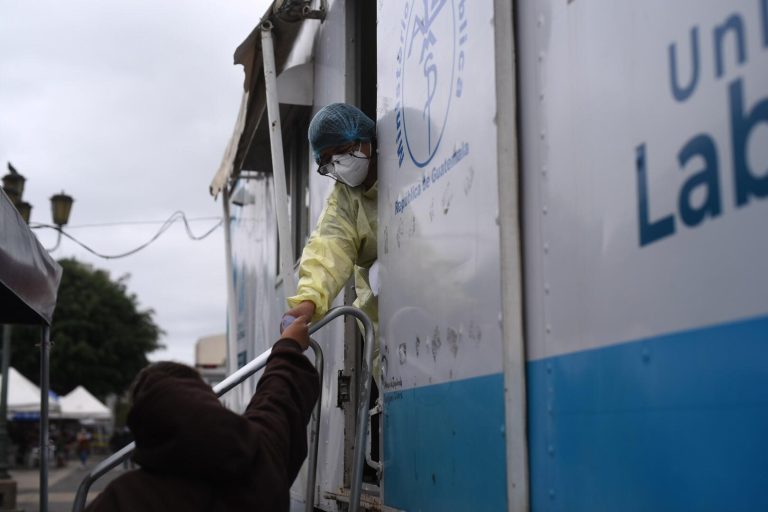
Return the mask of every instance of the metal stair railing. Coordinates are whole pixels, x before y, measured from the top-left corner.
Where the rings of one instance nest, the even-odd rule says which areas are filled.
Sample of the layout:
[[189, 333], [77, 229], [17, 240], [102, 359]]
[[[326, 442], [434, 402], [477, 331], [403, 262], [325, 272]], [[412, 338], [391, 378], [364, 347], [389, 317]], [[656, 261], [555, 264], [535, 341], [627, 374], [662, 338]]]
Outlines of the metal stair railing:
[[[356, 434], [355, 453], [353, 468], [352, 497], [350, 512], [356, 512], [359, 508], [367, 429], [367, 408], [370, 392], [370, 385], [374, 338], [373, 325], [369, 317], [359, 309], [351, 306], [340, 306], [332, 309], [320, 320], [309, 327], [309, 334], [314, 333], [339, 316], [346, 315], [355, 317], [363, 323], [365, 340], [365, 359], [360, 378], [360, 394], [358, 406], [358, 425]], [[314, 340], [310, 339], [310, 344], [315, 355], [315, 364], [321, 384], [318, 399], [313, 412], [309, 451], [307, 489], [305, 511], [310, 512], [314, 511], [314, 503], [318, 448], [324, 360], [321, 347]], [[73, 506], [73, 512], [80, 512], [85, 508], [88, 492], [93, 483], [128, 458], [135, 449], [135, 443], [132, 442], [101, 462], [86, 475], [78, 488]], [[266, 366], [271, 351], [271, 347], [212, 388], [215, 394], [220, 397]]]
[[[364, 336], [364, 345], [365, 355], [359, 376], [358, 385], [359, 392], [357, 408], [357, 422], [352, 475], [349, 512], [358, 512], [360, 505], [360, 500], [362, 489], [362, 476], [366, 455], [367, 426], [369, 418], [368, 410], [371, 386], [373, 356], [374, 350], [374, 334], [372, 322], [368, 316], [359, 309], [351, 306], [341, 306], [330, 310], [323, 319], [314, 324], [313, 328], [319, 329], [339, 315], [344, 314], [356, 317], [363, 324]], [[312, 508], [307, 508], [307, 512], [311, 512]]]

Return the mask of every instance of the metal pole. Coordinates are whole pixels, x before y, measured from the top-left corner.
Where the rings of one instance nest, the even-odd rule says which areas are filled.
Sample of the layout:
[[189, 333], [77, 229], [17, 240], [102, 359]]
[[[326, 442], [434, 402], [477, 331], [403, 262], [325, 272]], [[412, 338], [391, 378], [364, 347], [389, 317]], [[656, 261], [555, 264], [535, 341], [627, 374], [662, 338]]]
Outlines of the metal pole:
[[236, 345], [237, 331], [237, 311], [233, 271], [232, 258], [231, 221], [229, 202], [230, 202], [229, 189], [229, 184], [225, 183], [222, 189], [223, 218], [225, 250], [225, 268], [227, 283], [227, 294], [228, 298], [227, 317], [228, 324], [227, 343], [227, 372], [230, 374], [234, 373], [237, 368], [237, 349]]
[[2, 389], [0, 392], [0, 479], [6, 480], [12, 478], [8, 471], [8, 449], [9, 439], [7, 429], [7, 411], [8, 389], [11, 341], [11, 326], [6, 324], [3, 327], [2, 356], [2, 365], [0, 370], [2, 373]]
[[57, 233], [57, 239], [55, 244], [53, 247], [44, 249], [48, 252], [52, 252], [56, 250], [57, 250], [60, 245], [62, 238], [62, 227], [58, 225], [56, 229]]
[[296, 284], [293, 269], [293, 244], [289, 221], [288, 202], [279, 104], [277, 89], [277, 79], [272, 32], [272, 24], [266, 20], [262, 25], [262, 47], [266, 100], [270, 133], [270, 140], [274, 185], [274, 206], [277, 218], [280, 249], [280, 273], [283, 279], [283, 288], [286, 297], [293, 295], [296, 289]]
[[324, 363], [322, 351], [318, 343], [310, 338], [310, 344], [315, 354], [315, 368], [318, 370], [320, 385], [318, 398], [315, 406], [311, 422], [310, 445], [308, 457], [308, 474], [305, 507], [306, 512], [314, 512], [315, 489], [319, 440], [320, 419], [322, 400], [323, 378]]
[[131, 455], [135, 448], [135, 442], [131, 442], [130, 444], [124, 447], [97, 465], [81, 482], [77, 490], [73, 506], [73, 512], [81, 512], [85, 507], [88, 492], [92, 483], [101, 477], [109, 471], [120, 464]]
[[332, 309], [320, 320], [311, 326], [310, 333], [314, 332], [322, 327], [340, 315], [349, 315], [355, 317], [363, 324], [364, 332], [364, 342], [365, 356], [360, 374], [357, 420], [357, 426], [351, 485], [351, 492], [349, 512], [357, 512], [359, 508], [362, 489], [362, 476], [365, 459], [367, 432], [367, 423], [369, 418], [368, 409], [370, 394], [370, 382], [372, 374], [372, 369], [374, 341], [374, 331], [372, 322], [369, 317], [358, 308], [351, 306], [340, 306]]
[[366, 315], [361, 316], [355, 315], [363, 322], [365, 329], [365, 357], [360, 374], [357, 420], [358, 420], [351, 487], [351, 492], [349, 512], [358, 512], [362, 490], [362, 476], [365, 459], [367, 431], [367, 425], [369, 418], [368, 412], [372, 371], [374, 336], [373, 327], [370, 319]]
[[496, 95], [497, 158], [498, 172], [498, 210], [501, 264], [501, 299], [502, 357], [504, 373], [506, 480], [508, 510], [512, 512], [527, 512], [531, 509], [529, 486], [529, 464], [527, 436], [526, 361], [524, 332], [523, 263], [521, 223], [521, 177], [523, 172], [518, 153], [518, 122], [520, 109], [517, 104], [516, 78], [519, 71], [514, 68], [517, 61], [515, 42], [515, 4], [506, 0], [494, 0], [494, 13], [493, 22]]
[[48, 430], [49, 426], [49, 356], [50, 342], [49, 338], [50, 332], [49, 327], [45, 326], [42, 330], [42, 336], [40, 348], [40, 356], [41, 354], [40, 366], [41, 400], [40, 423], [40, 512], [48, 512], [48, 454], [49, 434]]

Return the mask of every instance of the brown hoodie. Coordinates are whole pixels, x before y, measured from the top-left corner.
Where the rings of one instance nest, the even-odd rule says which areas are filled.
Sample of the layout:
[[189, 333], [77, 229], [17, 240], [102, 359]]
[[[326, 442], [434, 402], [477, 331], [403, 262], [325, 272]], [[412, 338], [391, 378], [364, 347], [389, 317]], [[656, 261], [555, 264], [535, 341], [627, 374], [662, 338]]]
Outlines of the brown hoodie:
[[118, 477], [85, 509], [90, 512], [219, 511], [287, 511], [289, 507], [289, 490], [307, 453], [306, 427], [319, 391], [318, 374], [293, 339], [282, 339], [276, 343], [256, 392], [243, 415], [238, 415], [222, 406], [210, 387], [198, 378], [150, 374], [143, 381], [127, 420], [136, 440], [134, 459], [142, 468]]

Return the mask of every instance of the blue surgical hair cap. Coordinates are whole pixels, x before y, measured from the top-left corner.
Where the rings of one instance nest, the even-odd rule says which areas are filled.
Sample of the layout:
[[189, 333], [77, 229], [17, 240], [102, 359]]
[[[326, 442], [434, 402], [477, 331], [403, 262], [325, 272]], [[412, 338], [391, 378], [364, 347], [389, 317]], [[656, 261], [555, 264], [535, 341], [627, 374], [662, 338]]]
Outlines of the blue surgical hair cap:
[[319, 163], [321, 152], [327, 148], [359, 140], [367, 142], [371, 142], [375, 137], [375, 123], [359, 109], [351, 105], [342, 103], [334, 103], [326, 106], [319, 110], [310, 123], [308, 131], [308, 138], [314, 155], [315, 161]]

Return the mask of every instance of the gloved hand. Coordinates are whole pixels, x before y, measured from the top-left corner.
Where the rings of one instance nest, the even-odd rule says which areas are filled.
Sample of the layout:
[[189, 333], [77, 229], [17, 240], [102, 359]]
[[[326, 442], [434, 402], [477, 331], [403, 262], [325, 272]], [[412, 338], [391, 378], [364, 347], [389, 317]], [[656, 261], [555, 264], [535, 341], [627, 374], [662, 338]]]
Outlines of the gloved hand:
[[296, 306], [286, 311], [283, 315], [281, 323], [281, 334], [289, 323], [285, 321], [287, 317], [300, 318], [298, 317], [307, 316], [307, 322], [309, 322], [313, 316], [315, 311], [315, 304], [311, 301], [303, 301]]

